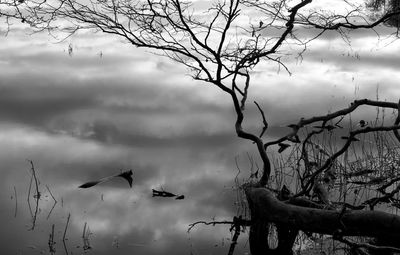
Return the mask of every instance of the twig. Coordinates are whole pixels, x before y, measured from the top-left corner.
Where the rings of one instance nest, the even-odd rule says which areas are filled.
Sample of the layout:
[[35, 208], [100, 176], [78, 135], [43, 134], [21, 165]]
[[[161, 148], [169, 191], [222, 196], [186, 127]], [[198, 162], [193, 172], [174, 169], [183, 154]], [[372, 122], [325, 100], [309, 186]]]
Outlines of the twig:
[[257, 102], [255, 100], [254, 102], [256, 105], [262, 116], [264, 126], [263, 127], [262, 131], [259, 136], [261, 138], [267, 129], [268, 127], [268, 121], [267, 123], [266, 118], [264, 112]]
[[31, 166], [32, 174], [33, 178], [35, 181], [36, 193], [34, 196], [34, 197], [36, 201], [36, 205], [35, 212], [33, 215], [32, 224], [32, 228], [29, 230], [33, 230], [35, 227], [37, 217], [39, 206], [39, 202], [41, 195], [41, 194], [39, 191], [39, 186], [35, 171], [34, 165], [32, 160], [27, 160], [30, 162]]
[[85, 222], [83, 230], [82, 238], [83, 240], [83, 249], [84, 251], [92, 249], [91, 245], [90, 247], [89, 238], [90, 233], [91, 235], [89, 228], [88, 226], [87, 228], [87, 222]]
[[[214, 226], [218, 224], [227, 224], [231, 225], [235, 223], [234, 221], [213, 221], [209, 222], [203, 221], [199, 221], [189, 224], [189, 227], [187, 232], [189, 233], [196, 225], [201, 224], [208, 225], [212, 225]], [[240, 224], [242, 226], [250, 226], [251, 222], [250, 220], [249, 220], [238, 218], [238, 224]]]
[[65, 241], [63, 241], [63, 244], [64, 250], [66, 254], [67, 255], [69, 255], [67, 247]]
[[40, 198], [39, 186], [38, 181], [36, 175], [36, 173], [34, 167], [33, 162], [34, 161], [30, 160], [29, 161], [31, 165], [31, 169], [33, 174], [34, 181], [35, 179], [36, 194], [37, 198]]
[[57, 202], [57, 201], [50, 190], [48, 186], [46, 184], [46, 187], [51, 196], [55, 202], [56, 204]]
[[[394, 125], [399, 125], [400, 123], [400, 98], [397, 106], [397, 110], [398, 112], [397, 117], [395, 121]], [[393, 130], [393, 132], [398, 141], [400, 142], [400, 135], [398, 130]]]
[[33, 218], [33, 213], [30, 202], [30, 196], [31, 190], [33, 179], [33, 174], [31, 174], [31, 177], [28, 191], [27, 200], [29, 210], [32, 218]]
[[84, 239], [85, 237], [86, 229], [87, 221], [86, 223], [85, 221], [84, 226], [82, 234], [82, 238]]
[[55, 225], [53, 223], [52, 228], [52, 232], [50, 234], [48, 244], [49, 246], [49, 250], [50, 254], [55, 254], [56, 252], [56, 250], [54, 246], [55, 245], [54, 238], [54, 229]]
[[233, 224], [230, 230], [231, 232], [234, 228], [234, 236], [233, 236], [229, 251], [228, 250], [228, 255], [233, 255], [235, 247], [236, 247], [238, 236], [239, 238], [240, 233], [241, 225], [243, 221], [241, 216], [238, 217], [234, 216], [233, 220]]
[[233, 223], [233, 221], [214, 221], [208, 222], [202, 221], [199, 221], [189, 224], [189, 227], [187, 231], [189, 233], [196, 225], [201, 224], [208, 225], [212, 225], [214, 226], [218, 224], [227, 224], [232, 225]]
[[344, 243], [351, 247], [361, 248], [365, 248], [378, 251], [388, 252], [392, 252], [399, 253], [400, 251], [400, 249], [398, 248], [387, 246], [378, 246], [367, 243], [357, 243], [344, 238], [340, 236], [338, 236], [334, 238], [334, 239]]
[[46, 184], [46, 187], [47, 189], [54, 201], [54, 203], [47, 217], [48, 220], [57, 203], [57, 201], [51, 192], [48, 186]]
[[68, 215], [66, 224], [63, 235], [63, 239], [61, 240], [65, 241], [66, 240], [65, 236], [66, 238], [66, 234], [70, 218], [70, 212]]
[[67, 219], [66, 225], [64, 231], [62, 240], [63, 242], [64, 249], [66, 253], [66, 255], [68, 255], [68, 252], [67, 247], [65, 242], [66, 240], [66, 234], [70, 218], [70, 214], [69, 212]]
[[46, 218], [48, 220], [50, 216], [52, 213], [52, 212], [54, 209], [57, 203], [58, 202], [55, 202], [52, 207], [49, 213]]
[[[383, 108], [387, 108], [398, 109], [399, 107], [398, 103], [389, 102], [383, 101], [376, 101], [365, 99], [356, 100], [351, 103], [347, 108], [344, 108], [335, 112], [320, 116], [315, 116], [310, 118], [304, 119], [306, 118], [301, 118], [297, 124], [293, 124], [292, 131], [285, 136], [279, 139], [265, 143], [264, 146], [265, 150], [269, 146], [283, 142], [289, 138], [292, 137], [298, 133], [299, 129], [304, 127], [307, 125], [317, 122], [322, 121], [326, 122], [333, 119], [338, 117], [342, 117], [354, 111], [361, 106], [374, 106]], [[396, 129], [392, 127], [391, 131]]]

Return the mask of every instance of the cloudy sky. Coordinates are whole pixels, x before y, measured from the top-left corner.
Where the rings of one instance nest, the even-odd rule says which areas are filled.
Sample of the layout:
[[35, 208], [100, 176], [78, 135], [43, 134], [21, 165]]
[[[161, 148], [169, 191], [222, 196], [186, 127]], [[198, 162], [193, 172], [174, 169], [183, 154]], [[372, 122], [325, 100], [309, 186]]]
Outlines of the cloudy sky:
[[[0, 174], [0, 209], [1, 221], [0, 239], [3, 254], [39, 254], [48, 252], [48, 238], [54, 223], [57, 254], [65, 252], [61, 240], [67, 220], [67, 215], [71, 215], [67, 235], [67, 249], [75, 254], [82, 252], [82, 233], [85, 221], [93, 234], [89, 238], [95, 254], [168, 254], [219, 254], [227, 252], [231, 237], [228, 226], [217, 227], [199, 226], [187, 234], [188, 224], [200, 220], [230, 220], [237, 212], [237, 194], [234, 180], [237, 173], [235, 156], [241, 169], [239, 180], [250, 176], [247, 154], [256, 156], [250, 143], [238, 140], [234, 132], [234, 113], [228, 97], [216, 88], [191, 79], [184, 68], [169, 60], [132, 47], [123, 41], [102, 34], [84, 33], [61, 42], [45, 34], [32, 34], [27, 27], [17, 26], [7, 34], [3, 26], [0, 35]], [[347, 105], [356, 98], [376, 98], [377, 92], [381, 99], [397, 101], [400, 95], [400, 60], [400, 43], [385, 38], [391, 31], [386, 28], [379, 28], [382, 36], [379, 40], [373, 32], [360, 31], [350, 34], [351, 46], [347, 45], [338, 34], [331, 33], [313, 42], [301, 60], [289, 55], [285, 60], [293, 75], [278, 71], [275, 65], [261, 64], [254, 75], [249, 102], [257, 100], [264, 109], [270, 126], [265, 139], [271, 139], [285, 133], [285, 125], [304, 117], [325, 113]], [[27, 200], [30, 178], [30, 163], [26, 160], [33, 160], [42, 193], [36, 228], [29, 232], [32, 222]], [[125, 181], [116, 179], [87, 190], [77, 189], [81, 183], [133, 169], [133, 189]], [[245, 127], [258, 132], [263, 124], [255, 107], [249, 104]], [[151, 188], [162, 189], [185, 196], [185, 200], [151, 198]], [[238, 255], [248, 251], [247, 236], [243, 234], [238, 246]], [[52, 211], [53, 202], [49, 189], [58, 202]], [[69, 45], [73, 50], [72, 55], [68, 54]]]

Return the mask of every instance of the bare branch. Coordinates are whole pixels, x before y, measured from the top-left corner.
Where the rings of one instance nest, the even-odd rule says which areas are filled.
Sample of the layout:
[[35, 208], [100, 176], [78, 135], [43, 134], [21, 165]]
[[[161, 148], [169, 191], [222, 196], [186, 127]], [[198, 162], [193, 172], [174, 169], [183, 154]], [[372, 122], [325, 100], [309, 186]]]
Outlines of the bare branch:
[[255, 100], [254, 102], [256, 105], [262, 116], [263, 123], [264, 125], [261, 132], [259, 136], [261, 138], [265, 132], [268, 128], [268, 121], [267, 123], [266, 118], [264, 112], [257, 102]]

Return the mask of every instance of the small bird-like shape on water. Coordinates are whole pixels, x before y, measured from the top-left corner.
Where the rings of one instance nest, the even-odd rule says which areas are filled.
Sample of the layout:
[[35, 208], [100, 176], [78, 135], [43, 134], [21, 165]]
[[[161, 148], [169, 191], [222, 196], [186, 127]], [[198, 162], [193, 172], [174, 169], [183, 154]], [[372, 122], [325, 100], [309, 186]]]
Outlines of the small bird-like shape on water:
[[365, 127], [369, 124], [364, 120], [360, 120], [358, 124], [361, 128]]
[[162, 191], [158, 190], [152, 189], [153, 195], [152, 193], [152, 197], [175, 197], [176, 200], [181, 200], [185, 198], [184, 195], [177, 195], [167, 191], [161, 190]]

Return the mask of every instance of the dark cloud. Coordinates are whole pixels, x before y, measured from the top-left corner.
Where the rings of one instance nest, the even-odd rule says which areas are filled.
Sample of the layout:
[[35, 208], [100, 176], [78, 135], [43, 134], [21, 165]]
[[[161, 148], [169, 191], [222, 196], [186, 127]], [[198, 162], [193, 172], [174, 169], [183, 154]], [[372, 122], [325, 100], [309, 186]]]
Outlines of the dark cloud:
[[[45, 125], [47, 121], [56, 116], [64, 114], [70, 111], [87, 108], [96, 104], [94, 98], [90, 98], [82, 94], [76, 94], [73, 89], [61, 88], [56, 88], [49, 86], [36, 86], [33, 84], [26, 86], [22, 86], [14, 83], [13, 86], [5, 86], [0, 83], [0, 117], [1, 121], [9, 121], [22, 122], [29, 125], [40, 126]], [[24, 83], [29, 81], [20, 81]]]
[[143, 147], [147, 148], [156, 147], [162, 148], [169, 147], [212, 147], [216, 148], [217, 147], [226, 146], [233, 142], [236, 137], [234, 136], [233, 131], [225, 133], [213, 133], [215, 134], [200, 133], [176, 135], [170, 135], [162, 137], [157, 136], [157, 134], [138, 134], [134, 131], [130, 132], [123, 132], [119, 131], [118, 127], [110, 123], [104, 123], [95, 122], [93, 126], [91, 134], [87, 138], [102, 142], [116, 144], [121, 144], [133, 147]]

